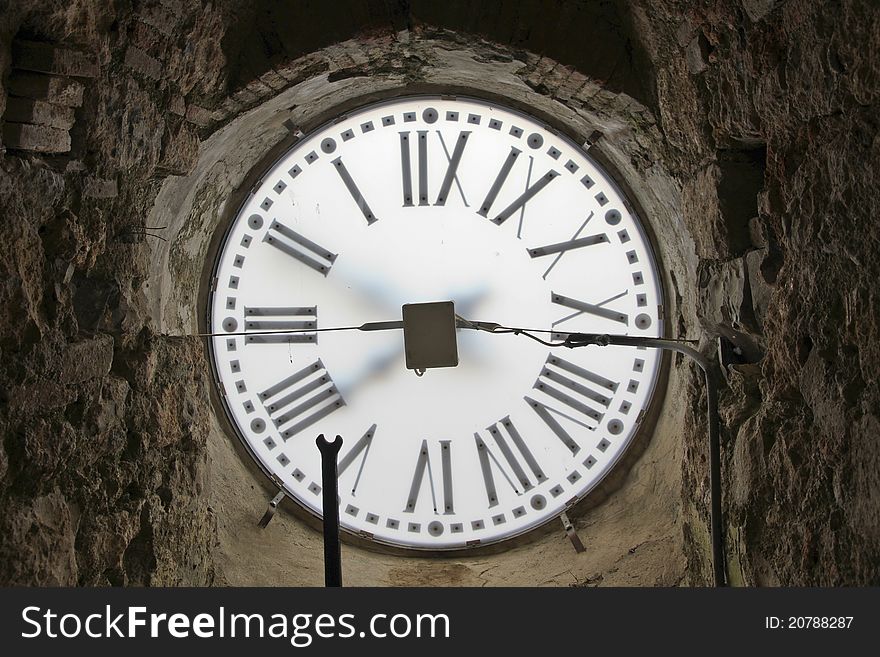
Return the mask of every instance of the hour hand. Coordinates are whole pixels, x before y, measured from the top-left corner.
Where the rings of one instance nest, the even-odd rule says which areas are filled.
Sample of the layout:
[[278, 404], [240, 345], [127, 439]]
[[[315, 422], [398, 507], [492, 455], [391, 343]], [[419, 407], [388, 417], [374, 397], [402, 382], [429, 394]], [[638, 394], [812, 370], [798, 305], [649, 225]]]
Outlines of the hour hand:
[[384, 321], [368, 322], [357, 327], [357, 330], [364, 331], [374, 331], [385, 330], [402, 329], [404, 325], [402, 320], [393, 320], [391, 321]]
[[[461, 328], [494, 332], [501, 328], [500, 324], [492, 322], [473, 321], [465, 319], [458, 315], [455, 315], [455, 324], [456, 328]], [[364, 331], [371, 331], [403, 329], [405, 323], [401, 320], [393, 320], [387, 321], [368, 322], [357, 327], [357, 330]]]

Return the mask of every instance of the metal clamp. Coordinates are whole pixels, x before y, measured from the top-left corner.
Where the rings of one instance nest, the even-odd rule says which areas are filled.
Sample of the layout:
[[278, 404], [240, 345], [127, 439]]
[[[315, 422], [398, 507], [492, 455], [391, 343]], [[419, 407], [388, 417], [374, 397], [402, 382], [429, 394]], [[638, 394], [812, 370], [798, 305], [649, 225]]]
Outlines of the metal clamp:
[[270, 501], [266, 511], [258, 524], [260, 528], [265, 529], [275, 514], [278, 506], [284, 497], [284, 490], [278, 492], [276, 496]]
[[574, 527], [567, 515], [567, 513], [563, 511], [559, 516], [568, 537], [577, 553], [581, 553], [585, 551], [585, 548]]

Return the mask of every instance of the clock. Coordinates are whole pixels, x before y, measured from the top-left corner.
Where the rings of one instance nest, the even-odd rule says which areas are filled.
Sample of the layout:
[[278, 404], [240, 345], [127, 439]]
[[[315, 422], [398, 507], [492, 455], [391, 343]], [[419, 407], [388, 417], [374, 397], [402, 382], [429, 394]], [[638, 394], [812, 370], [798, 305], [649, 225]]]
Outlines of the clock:
[[547, 331], [541, 339], [556, 344], [570, 332], [662, 336], [662, 289], [650, 243], [631, 206], [610, 176], [578, 144], [535, 118], [495, 102], [463, 97], [402, 96], [347, 113], [302, 137], [263, 174], [233, 216], [218, 251], [207, 308], [211, 358], [226, 416], [252, 457], [277, 486], [311, 514], [321, 516], [321, 467], [316, 435], [344, 437], [338, 463], [341, 529], [387, 546], [436, 551], [472, 548], [520, 536], [557, 516], [597, 487], [631, 444], [659, 383], [660, 355], [657, 350], [615, 346], [574, 349], [546, 345], [517, 334], [494, 334], [462, 328], [457, 329], [458, 366], [428, 370], [420, 377], [406, 366], [402, 331], [325, 330], [401, 319], [403, 305], [451, 301], [458, 318]]

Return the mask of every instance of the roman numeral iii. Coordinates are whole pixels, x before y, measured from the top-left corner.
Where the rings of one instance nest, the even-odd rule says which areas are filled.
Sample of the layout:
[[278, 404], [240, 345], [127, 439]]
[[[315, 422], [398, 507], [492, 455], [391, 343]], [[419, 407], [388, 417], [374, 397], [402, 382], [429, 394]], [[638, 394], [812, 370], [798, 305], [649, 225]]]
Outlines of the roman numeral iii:
[[[273, 331], [317, 329], [317, 307], [246, 307], [244, 311], [246, 331]], [[308, 332], [296, 333], [286, 333], [280, 332], [276, 334], [248, 335], [245, 339], [245, 344], [313, 343], [317, 343], [317, 333]]]

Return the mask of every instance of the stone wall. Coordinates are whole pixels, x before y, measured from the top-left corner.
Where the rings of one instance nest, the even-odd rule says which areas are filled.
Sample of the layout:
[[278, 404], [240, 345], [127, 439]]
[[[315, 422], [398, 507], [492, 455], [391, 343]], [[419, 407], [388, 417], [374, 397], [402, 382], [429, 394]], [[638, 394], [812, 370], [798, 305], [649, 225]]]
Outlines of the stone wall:
[[[113, 5], [95, 0], [18, 2], [0, 11], [0, 111], [4, 125], [0, 172], [0, 213], [3, 217], [0, 351], [0, 584], [166, 584], [257, 583], [248, 560], [266, 554], [262, 583], [320, 583], [319, 536], [284, 513], [262, 534], [251, 527], [266, 499], [216, 422], [203, 346], [195, 339], [162, 337], [193, 332], [207, 235], [198, 221], [222, 208], [228, 192], [263, 152], [324, 106], [387, 90], [442, 85], [480, 87], [490, 69], [507, 95], [558, 116], [574, 130], [602, 129], [598, 150], [638, 189], [639, 201], [660, 224], [674, 336], [700, 338], [708, 354], [723, 335], [738, 348], [724, 355], [722, 410], [728, 572], [736, 584], [880, 584], [880, 463], [878, 298], [878, 119], [880, 15], [873, 0], [754, 0], [543, 2], [448, 1], [303, 3], [155, 0]], [[675, 358], [672, 377], [678, 392], [655, 437], [606, 502], [582, 510], [575, 521], [590, 550], [576, 558], [557, 531], [499, 557], [427, 561], [380, 556], [347, 546], [345, 560], [361, 584], [703, 584], [709, 581], [707, 456], [700, 379], [691, 366]], [[82, 88], [82, 103], [66, 105], [22, 91], [21, 73], [71, 77]], [[260, 127], [251, 150], [227, 157], [242, 124]], [[69, 51], [94, 65], [78, 77], [59, 63]], [[298, 545], [300, 558], [278, 563], [272, 545]], [[46, 69], [34, 73], [35, 47]], [[69, 143], [47, 129], [68, 131]], [[27, 141], [26, 134], [58, 138]]]
[[[871, 0], [830, 2], [747, 0], [740, 2], [640, 2], [629, 15], [651, 66], [653, 104], [668, 145], [666, 163], [681, 181], [685, 220], [694, 236], [701, 261], [701, 319], [708, 330], [734, 330], [751, 335], [765, 354], [758, 364], [733, 365], [723, 405], [727, 529], [731, 580], [736, 583], [774, 585], [880, 584], [880, 391], [877, 384], [880, 306], [874, 283], [880, 271], [878, 244], [880, 85], [880, 9]], [[702, 448], [691, 437], [684, 464], [685, 498], [699, 512], [706, 501], [693, 493], [704, 484], [704, 466], [694, 455]]]

